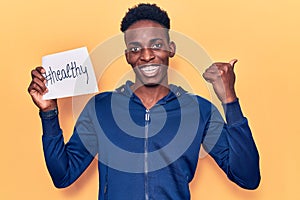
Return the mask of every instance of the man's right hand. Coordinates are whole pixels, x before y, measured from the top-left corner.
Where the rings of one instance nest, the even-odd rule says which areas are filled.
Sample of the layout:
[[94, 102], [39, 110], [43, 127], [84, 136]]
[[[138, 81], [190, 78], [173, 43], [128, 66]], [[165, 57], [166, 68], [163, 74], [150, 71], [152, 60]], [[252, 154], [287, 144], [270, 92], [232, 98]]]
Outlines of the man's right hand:
[[31, 71], [31, 75], [32, 79], [30, 84], [28, 88], [28, 92], [31, 96], [32, 99], [35, 104], [41, 111], [45, 112], [57, 108], [57, 101], [56, 99], [50, 100], [44, 100], [42, 96], [48, 92], [46, 85], [47, 80], [45, 78], [42, 74], [45, 73], [45, 69], [42, 67], [38, 67]]

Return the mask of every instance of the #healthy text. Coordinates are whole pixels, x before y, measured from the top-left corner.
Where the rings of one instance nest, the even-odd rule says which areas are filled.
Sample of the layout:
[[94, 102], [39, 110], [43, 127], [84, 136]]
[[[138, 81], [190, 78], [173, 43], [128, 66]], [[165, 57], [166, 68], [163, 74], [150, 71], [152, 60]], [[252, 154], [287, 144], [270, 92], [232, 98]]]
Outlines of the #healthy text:
[[56, 83], [57, 82], [63, 81], [65, 79], [75, 79], [79, 77], [80, 76], [86, 76], [86, 84], [88, 84], [89, 79], [87, 67], [83, 67], [82, 65], [77, 66], [76, 61], [74, 61], [69, 63], [65, 66], [65, 68], [54, 70], [49, 66], [49, 70], [45, 72], [45, 77], [47, 81], [47, 87], [49, 83], [50, 84], [52, 85]]

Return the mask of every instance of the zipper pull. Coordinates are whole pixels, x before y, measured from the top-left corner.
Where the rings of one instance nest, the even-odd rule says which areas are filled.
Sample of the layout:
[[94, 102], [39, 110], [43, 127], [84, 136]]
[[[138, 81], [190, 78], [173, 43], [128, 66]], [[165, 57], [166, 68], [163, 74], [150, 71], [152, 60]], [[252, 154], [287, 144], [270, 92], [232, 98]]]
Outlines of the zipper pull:
[[145, 115], [145, 121], [148, 122], [150, 121], [150, 114], [148, 109], [147, 108]]

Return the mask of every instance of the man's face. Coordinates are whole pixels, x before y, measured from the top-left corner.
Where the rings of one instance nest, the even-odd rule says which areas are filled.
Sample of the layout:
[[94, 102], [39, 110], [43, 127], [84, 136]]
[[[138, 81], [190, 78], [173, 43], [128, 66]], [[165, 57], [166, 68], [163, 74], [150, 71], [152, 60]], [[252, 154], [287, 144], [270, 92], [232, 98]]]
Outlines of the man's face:
[[131, 25], [125, 33], [125, 41], [127, 49], [125, 54], [127, 61], [132, 67], [136, 75], [136, 84], [139, 84], [147, 86], [151, 86], [161, 84], [167, 84], [168, 80], [167, 77], [167, 73], [169, 62], [169, 58], [175, 56], [175, 44], [169, 41], [167, 29], [163, 28], [163, 26], [153, 21], [147, 20], [141, 20]]

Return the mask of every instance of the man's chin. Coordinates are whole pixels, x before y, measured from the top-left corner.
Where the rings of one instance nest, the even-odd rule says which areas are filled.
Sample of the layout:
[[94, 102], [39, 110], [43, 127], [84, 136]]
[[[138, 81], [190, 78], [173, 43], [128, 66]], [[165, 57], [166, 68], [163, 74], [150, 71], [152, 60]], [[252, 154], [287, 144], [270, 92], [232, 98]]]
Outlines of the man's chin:
[[167, 78], [163, 77], [151, 77], [145, 78], [147, 77], [142, 77], [136, 80], [140, 83], [137, 85], [142, 85], [146, 87], [156, 87], [162, 85], [167, 85], [167, 82], [168, 84]]

